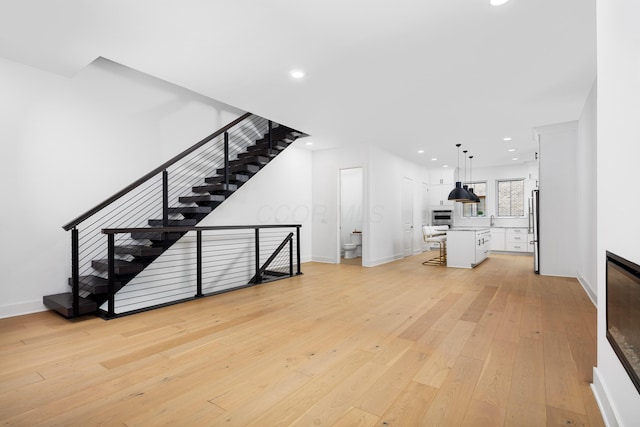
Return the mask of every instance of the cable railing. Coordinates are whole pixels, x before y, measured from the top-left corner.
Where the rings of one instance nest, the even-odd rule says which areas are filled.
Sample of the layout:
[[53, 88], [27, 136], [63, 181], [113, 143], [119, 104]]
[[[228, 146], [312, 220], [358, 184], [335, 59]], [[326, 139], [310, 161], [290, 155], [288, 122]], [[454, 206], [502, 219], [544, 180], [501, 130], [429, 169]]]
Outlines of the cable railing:
[[[80, 288], [81, 278], [106, 279], [106, 269], [97, 267], [105, 263], [109, 255], [102, 233], [103, 229], [123, 228], [138, 229], [132, 234], [118, 234], [116, 250], [119, 259], [129, 261], [134, 259], [134, 248], [151, 241], [156, 251], [146, 251], [156, 257], [185, 234], [177, 228], [194, 226], [237, 188], [237, 184], [230, 183], [230, 163], [257, 141], [266, 137], [270, 151], [274, 132], [280, 125], [250, 113], [246, 113], [163, 164], [88, 211], [63, 226], [64, 230], [71, 231], [72, 255], [71, 277], [73, 314], [77, 317], [80, 298], [91, 294], [90, 287]], [[215, 178], [220, 191], [202, 192], [194, 195], [193, 188], [204, 183], [205, 178]], [[151, 227], [171, 227], [171, 231], [155, 232]], [[133, 276], [122, 279], [127, 283]]]
[[[186, 227], [116, 228], [101, 230], [106, 239], [108, 267], [107, 274], [108, 285], [107, 300], [100, 308], [107, 318], [130, 314], [256, 285], [277, 279], [301, 274], [300, 263], [300, 224]], [[115, 247], [120, 236], [138, 232], [183, 233], [183, 237], [166, 251], [149, 266], [119, 290], [117, 284]]]

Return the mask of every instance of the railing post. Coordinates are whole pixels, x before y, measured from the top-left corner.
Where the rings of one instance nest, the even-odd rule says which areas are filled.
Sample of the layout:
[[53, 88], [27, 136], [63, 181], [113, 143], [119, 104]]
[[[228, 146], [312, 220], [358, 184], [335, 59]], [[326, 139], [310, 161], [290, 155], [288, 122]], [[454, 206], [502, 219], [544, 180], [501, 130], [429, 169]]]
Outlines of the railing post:
[[268, 122], [268, 145], [270, 151], [272, 148], [272, 122], [270, 119]]
[[162, 173], [162, 186], [163, 184], [162, 193], [162, 219], [163, 227], [168, 227], [169, 223], [169, 213], [168, 200], [169, 196], [168, 183], [168, 172], [165, 168]]
[[293, 244], [292, 239], [289, 239], [289, 269], [290, 277], [293, 277]]
[[203, 296], [202, 291], [202, 231], [197, 229], [197, 287], [197, 291], [195, 297], [198, 298]]
[[225, 186], [225, 190], [228, 190], [229, 182], [229, 137], [228, 132], [224, 132], [224, 174]]
[[72, 304], [73, 316], [75, 317], [79, 316], [79, 246], [79, 233], [76, 227], [74, 227], [71, 232], [72, 262], [71, 270], [72, 280]]
[[108, 235], [108, 310], [107, 317], [115, 317], [115, 236], [113, 233], [109, 233]]
[[260, 269], [259, 250], [260, 252], [259, 245], [259, 228], [256, 227], [255, 230], [255, 283], [257, 284], [262, 283], [262, 278], [260, 274]]
[[300, 243], [300, 225], [296, 226], [296, 247], [297, 267], [297, 275], [301, 275], [302, 274], [301, 269], [301, 264]]

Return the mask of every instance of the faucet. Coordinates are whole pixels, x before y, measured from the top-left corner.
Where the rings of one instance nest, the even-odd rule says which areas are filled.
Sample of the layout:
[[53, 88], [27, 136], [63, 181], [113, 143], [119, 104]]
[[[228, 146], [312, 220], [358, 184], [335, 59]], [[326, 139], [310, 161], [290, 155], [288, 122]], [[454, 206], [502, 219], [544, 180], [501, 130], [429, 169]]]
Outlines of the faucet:
[[490, 217], [490, 226], [494, 226], [495, 222], [495, 217], [496, 216], [492, 215]]

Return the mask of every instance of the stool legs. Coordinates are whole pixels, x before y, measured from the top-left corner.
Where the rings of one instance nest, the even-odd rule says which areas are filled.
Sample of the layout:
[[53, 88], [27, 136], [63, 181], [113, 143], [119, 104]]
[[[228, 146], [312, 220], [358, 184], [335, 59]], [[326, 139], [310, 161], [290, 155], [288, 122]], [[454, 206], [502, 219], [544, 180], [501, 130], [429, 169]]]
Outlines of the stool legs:
[[446, 267], [447, 262], [447, 258], [446, 241], [440, 241], [439, 243], [438, 241], [439, 247], [439, 256], [433, 258], [423, 262], [422, 264], [425, 265], [445, 265]]

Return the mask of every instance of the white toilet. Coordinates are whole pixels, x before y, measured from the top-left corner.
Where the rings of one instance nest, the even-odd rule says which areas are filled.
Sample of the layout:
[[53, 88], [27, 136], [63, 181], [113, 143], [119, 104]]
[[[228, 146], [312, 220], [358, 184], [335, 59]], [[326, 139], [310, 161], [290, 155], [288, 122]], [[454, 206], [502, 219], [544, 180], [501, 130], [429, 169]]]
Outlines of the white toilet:
[[346, 243], [343, 245], [344, 253], [344, 259], [351, 259], [361, 255], [362, 233], [350, 233], [350, 243]]

